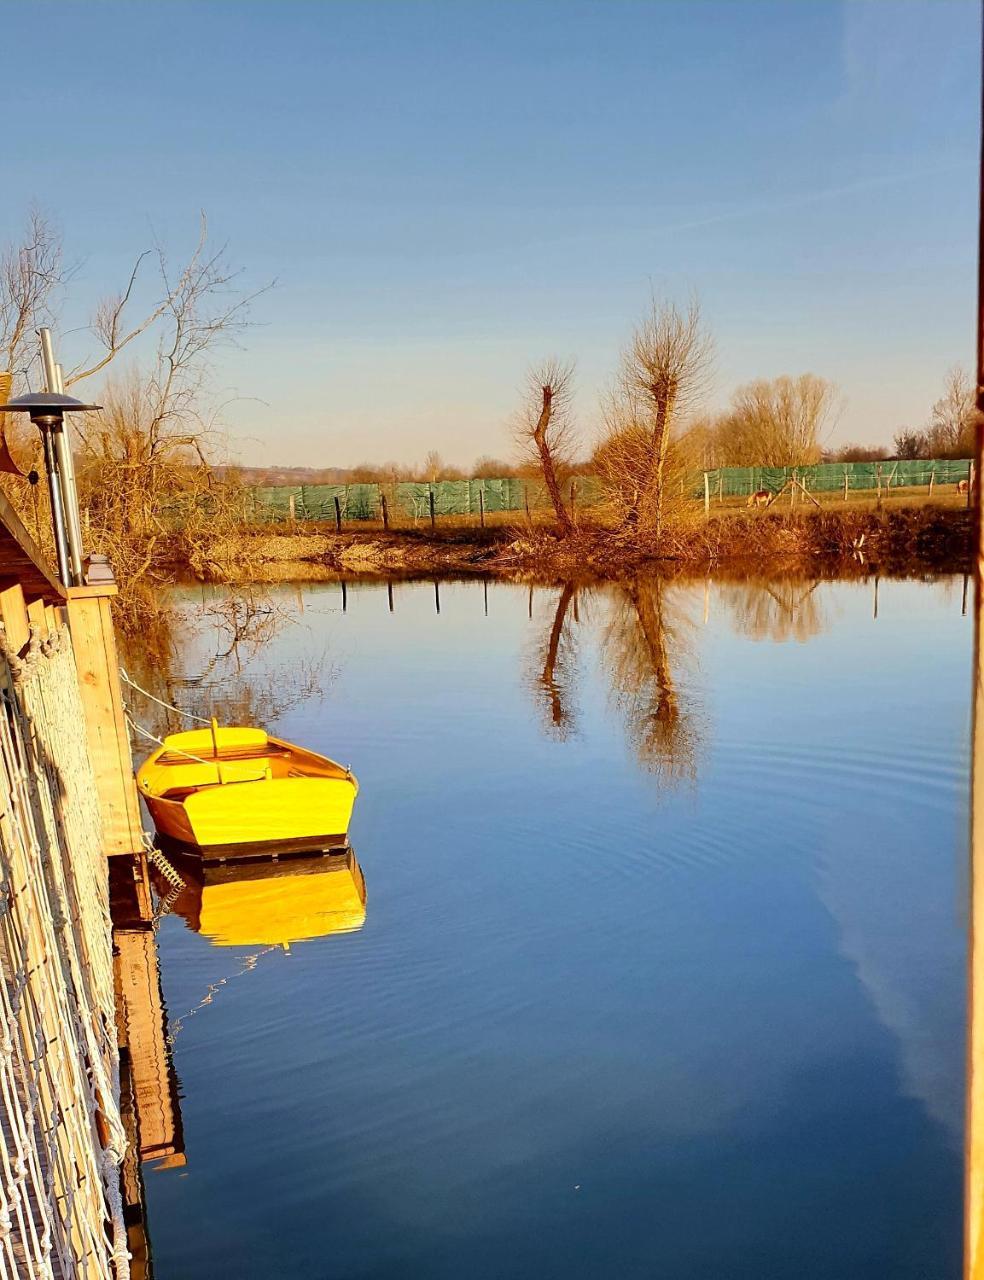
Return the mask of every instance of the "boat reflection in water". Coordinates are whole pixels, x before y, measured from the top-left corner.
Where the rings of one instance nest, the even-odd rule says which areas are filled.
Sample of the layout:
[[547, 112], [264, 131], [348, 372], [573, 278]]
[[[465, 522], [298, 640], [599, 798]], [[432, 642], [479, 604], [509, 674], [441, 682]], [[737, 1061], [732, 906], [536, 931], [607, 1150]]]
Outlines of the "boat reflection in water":
[[362, 870], [352, 849], [337, 853], [243, 862], [203, 863], [200, 858], [168, 851], [168, 861], [185, 884], [177, 890], [167, 883], [160, 886], [171, 913], [182, 916], [189, 928], [205, 937], [215, 946], [289, 947], [294, 943], [362, 929], [366, 916], [366, 891]]

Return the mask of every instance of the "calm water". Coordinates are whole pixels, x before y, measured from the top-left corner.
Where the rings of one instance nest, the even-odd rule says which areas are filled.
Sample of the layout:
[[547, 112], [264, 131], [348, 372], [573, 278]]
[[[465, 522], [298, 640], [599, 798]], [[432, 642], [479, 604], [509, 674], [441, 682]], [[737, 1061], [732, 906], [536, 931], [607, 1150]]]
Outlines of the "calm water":
[[157, 941], [180, 1089], [186, 1166], [144, 1172], [157, 1280], [320, 1278], [707, 1277], [765, 1280], [928, 1280], [959, 1275], [962, 1114], [964, 880], [970, 619], [961, 615], [961, 581], [879, 583], [876, 620], [873, 584], [668, 585], [569, 593], [505, 585], [441, 584], [410, 584], [367, 586], [324, 585], [274, 588], [253, 620], [221, 594], [180, 593], [188, 621], [166, 689], [185, 706], [273, 718], [277, 732], [352, 764], [362, 785], [351, 837], [366, 881], [365, 920], [340, 913], [337, 933], [276, 947], [249, 905], [218, 940], [205, 913], [165, 914]]

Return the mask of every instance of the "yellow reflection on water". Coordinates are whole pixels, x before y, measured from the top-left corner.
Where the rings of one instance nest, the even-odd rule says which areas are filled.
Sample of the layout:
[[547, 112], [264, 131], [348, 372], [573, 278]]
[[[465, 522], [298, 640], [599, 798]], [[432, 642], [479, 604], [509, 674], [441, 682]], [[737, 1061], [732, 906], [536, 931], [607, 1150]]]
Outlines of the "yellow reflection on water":
[[181, 916], [191, 929], [207, 937], [214, 946], [280, 946], [361, 929], [366, 919], [366, 890], [362, 870], [352, 850], [337, 854], [238, 864], [196, 864], [186, 857], [174, 862], [186, 884], [171, 900], [170, 911]]

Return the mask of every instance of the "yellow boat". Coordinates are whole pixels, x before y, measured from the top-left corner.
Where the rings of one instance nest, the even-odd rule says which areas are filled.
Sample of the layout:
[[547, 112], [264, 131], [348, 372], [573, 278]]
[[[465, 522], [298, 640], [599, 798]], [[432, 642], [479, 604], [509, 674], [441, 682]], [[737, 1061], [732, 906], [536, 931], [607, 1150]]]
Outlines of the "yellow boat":
[[[366, 890], [362, 871], [352, 849], [340, 854], [294, 857], [280, 861], [216, 866], [175, 855], [174, 864], [185, 884], [170, 900], [169, 911], [183, 917], [188, 926], [217, 946], [281, 946], [288, 948], [294, 943], [362, 929], [366, 918]], [[170, 886], [162, 879], [161, 888], [165, 893]]]
[[160, 836], [221, 858], [258, 852], [271, 845], [287, 851], [322, 849], [345, 844], [358, 784], [349, 769], [327, 758], [271, 736], [259, 728], [220, 727], [213, 720], [211, 728], [173, 734], [137, 769], [136, 781]]

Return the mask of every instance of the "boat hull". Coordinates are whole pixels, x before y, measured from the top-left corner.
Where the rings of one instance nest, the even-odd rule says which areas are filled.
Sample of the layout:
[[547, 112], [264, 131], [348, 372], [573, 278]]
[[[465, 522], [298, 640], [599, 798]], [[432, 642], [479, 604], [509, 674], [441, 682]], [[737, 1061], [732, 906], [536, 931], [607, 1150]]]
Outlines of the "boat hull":
[[158, 832], [174, 840], [201, 848], [243, 845], [259, 846], [346, 836], [357, 791], [353, 780], [328, 778], [287, 778], [209, 787], [193, 793], [179, 801], [144, 795]]
[[[255, 852], [264, 848], [328, 848], [345, 842], [359, 784], [350, 772], [335, 762], [276, 739], [242, 742], [247, 730], [218, 730], [219, 754], [206, 759], [189, 753], [189, 747], [202, 750], [195, 734], [174, 735], [137, 770], [138, 785], [159, 835], [177, 844], [203, 851]], [[233, 754], [226, 744], [234, 734], [233, 746], [240, 754]]]

